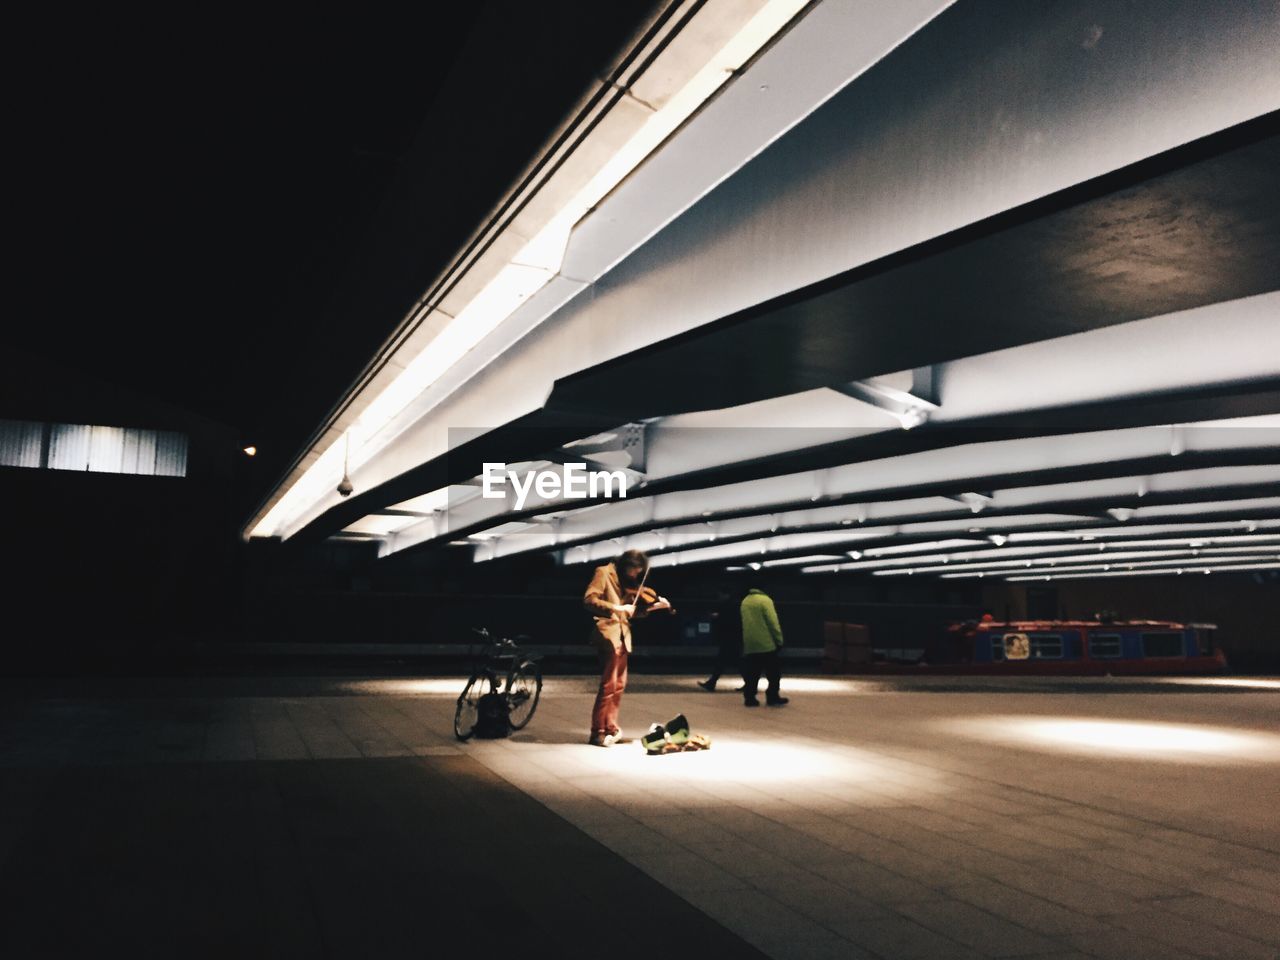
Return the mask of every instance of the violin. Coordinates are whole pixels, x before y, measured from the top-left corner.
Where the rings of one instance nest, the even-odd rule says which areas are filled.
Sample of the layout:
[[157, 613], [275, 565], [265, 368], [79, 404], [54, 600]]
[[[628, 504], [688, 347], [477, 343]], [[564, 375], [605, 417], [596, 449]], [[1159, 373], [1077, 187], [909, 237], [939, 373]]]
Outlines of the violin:
[[[655, 588], [642, 584], [637, 588], [625, 588], [624, 597], [625, 602], [635, 604], [638, 612], [643, 607], [657, 603], [660, 598]], [[675, 607], [667, 607], [663, 612], [675, 613]]]

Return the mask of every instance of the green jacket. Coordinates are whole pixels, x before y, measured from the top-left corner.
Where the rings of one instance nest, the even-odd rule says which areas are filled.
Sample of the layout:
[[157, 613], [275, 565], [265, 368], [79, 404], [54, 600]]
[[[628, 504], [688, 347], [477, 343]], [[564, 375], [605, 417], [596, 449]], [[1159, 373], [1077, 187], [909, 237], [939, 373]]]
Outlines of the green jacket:
[[773, 602], [769, 596], [759, 589], [751, 589], [740, 605], [743, 635], [743, 654], [766, 653], [783, 646], [783, 635]]

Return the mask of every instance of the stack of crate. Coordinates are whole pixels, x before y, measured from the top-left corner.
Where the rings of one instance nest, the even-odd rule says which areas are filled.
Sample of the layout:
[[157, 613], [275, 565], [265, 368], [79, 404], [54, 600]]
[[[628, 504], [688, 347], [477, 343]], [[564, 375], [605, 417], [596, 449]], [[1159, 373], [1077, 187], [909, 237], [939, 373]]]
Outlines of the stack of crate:
[[833, 621], [825, 621], [824, 626], [824, 651], [822, 663], [823, 673], [830, 674], [858, 673], [866, 670], [872, 659], [869, 631], [866, 625]]

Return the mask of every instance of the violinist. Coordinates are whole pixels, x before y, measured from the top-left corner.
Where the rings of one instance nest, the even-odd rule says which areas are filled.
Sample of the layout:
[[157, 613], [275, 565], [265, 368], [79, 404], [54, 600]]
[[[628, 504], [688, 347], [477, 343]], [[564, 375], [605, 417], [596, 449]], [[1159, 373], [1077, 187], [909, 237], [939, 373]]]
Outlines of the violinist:
[[631, 620], [655, 612], [672, 610], [671, 604], [646, 585], [649, 563], [647, 556], [639, 550], [628, 550], [610, 563], [596, 568], [584, 595], [584, 605], [593, 617], [592, 643], [598, 650], [601, 669], [601, 681], [593, 709], [589, 744], [608, 747], [622, 739], [622, 732], [618, 725], [619, 703], [626, 686], [628, 659], [632, 646]]

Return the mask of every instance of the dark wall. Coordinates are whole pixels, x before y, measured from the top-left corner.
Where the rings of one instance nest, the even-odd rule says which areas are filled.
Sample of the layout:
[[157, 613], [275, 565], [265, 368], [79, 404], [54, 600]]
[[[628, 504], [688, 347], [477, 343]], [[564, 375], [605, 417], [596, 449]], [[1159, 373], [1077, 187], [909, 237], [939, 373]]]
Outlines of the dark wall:
[[[775, 599], [789, 644], [799, 647], [820, 647], [824, 619], [867, 624], [875, 647], [924, 648], [949, 623], [976, 617], [988, 609], [998, 617], [1087, 617], [1102, 609], [1127, 617], [1218, 623], [1220, 640], [1235, 668], [1246, 670], [1280, 669], [1280, 577], [1241, 575], [1132, 578], [1025, 585], [996, 581], [945, 581], [935, 578], [877, 578], [862, 576], [807, 576], [783, 572], [737, 575], [713, 569], [656, 568], [650, 582], [677, 605], [676, 616], [651, 618], [643, 625], [642, 642], [654, 645], [707, 644], [710, 638], [695, 631], [729, 598], [739, 598], [752, 583], [763, 583]], [[245, 607], [246, 639], [268, 641], [453, 643], [470, 640], [469, 627], [486, 626], [498, 633], [531, 635], [538, 644], [578, 643], [587, 629], [580, 597], [592, 571], [589, 565], [558, 568], [545, 556], [474, 565], [460, 552], [451, 562], [426, 553], [375, 560], [372, 546], [334, 546], [296, 554], [287, 547], [253, 544]]]
[[[590, 564], [558, 568], [546, 556], [476, 565], [460, 554], [450, 563], [428, 555], [372, 560], [371, 546], [334, 546], [298, 552], [282, 545], [250, 544], [245, 600], [246, 638], [259, 641], [319, 642], [446, 643], [470, 641], [470, 627], [483, 626], [507, 635], [526, 634], [542, 645], [584, 642], [589, 624], [580, 599], [593, 570]], [[980, 588], [923, 578], [909, 584], [873, 579], [806, 577], [795, 574], [734, 576], [715, 569], [654, 569], [649, 582], [676, 605], [676, 615], [653, 615], [640, 628], [643, 643], [657, 646], [712, 643], [708, 633], [697, 629], [759, 582], [774, 597], [788, 642], [797, 647], [821, 647], [823, 620], [834, 619], [867, 624], [876, 645], [922, 647], [949, 622], [977, 616], [981, 610]]]
[[189, 439], [186, 477], [137, 476], [57, 470], [0, 467], [0, 501], [3, 505], [4, 535], [0, 543], [0, 593], [5, 613], [6, 661], [79, 662], [106, 645], [147, 650], [175, 639], [206, 635], [232, 627], [238, 586], [235, 493], [243, 457], [234, 429], [163, 402], [8, 351], [0, 361], [0, 418], [182, 431]]

